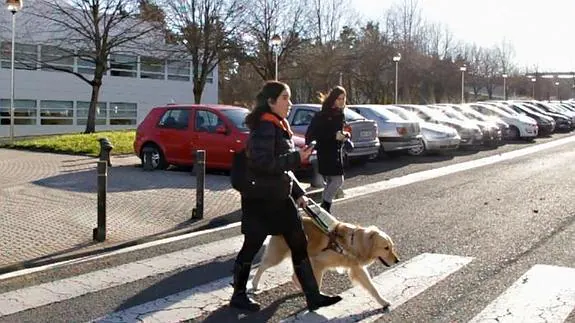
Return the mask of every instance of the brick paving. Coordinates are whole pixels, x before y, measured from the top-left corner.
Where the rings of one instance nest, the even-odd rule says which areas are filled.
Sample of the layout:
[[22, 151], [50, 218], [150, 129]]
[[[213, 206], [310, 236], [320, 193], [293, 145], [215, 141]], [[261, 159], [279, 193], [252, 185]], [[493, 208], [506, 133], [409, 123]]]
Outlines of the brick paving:
[[[10, 264], [75, 250], [92, 249], [186, 227], [189, 223], [195, 203], [195, 177], [187, 171], [161, 171], [147, 172], [138, 167], [139, 159], [135, 157], [112, 157], [113, 166], [108, 173], [107, 224], [107, 242], [95, 245], [92, 241], [92, 231], [97, 225], [97, 192], [96, 158], [89, 157], [0, 149], [0, 267]], [[239, 194], [230, 187], [228, 176], [208, 174], [205, 180], [205, 206], [204, 217], [210, 219], [239, 210]]]

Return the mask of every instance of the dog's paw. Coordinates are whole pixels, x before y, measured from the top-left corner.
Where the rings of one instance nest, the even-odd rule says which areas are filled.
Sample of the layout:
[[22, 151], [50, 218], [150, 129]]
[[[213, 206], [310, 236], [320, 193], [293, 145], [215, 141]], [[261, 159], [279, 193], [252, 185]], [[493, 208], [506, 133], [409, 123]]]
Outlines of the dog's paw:
[[391, 308], [391, 304], [388, 302], [384, 300], [380, 302], [381, 306], [382, 306], [381, 309], [384, 312], [390, 312]]

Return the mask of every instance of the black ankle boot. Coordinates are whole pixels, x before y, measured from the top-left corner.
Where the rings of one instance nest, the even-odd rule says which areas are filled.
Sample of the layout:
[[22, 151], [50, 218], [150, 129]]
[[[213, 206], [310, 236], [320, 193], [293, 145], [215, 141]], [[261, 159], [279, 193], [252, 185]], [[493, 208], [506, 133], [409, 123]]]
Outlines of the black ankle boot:
[[251, 263], [238, 263], [236, 262], [234, 266], [233, 279], [233, 283], [234, 291], [232, 297], [230, 301], [230, 306], [236, 308], [249, 311], [255, 312], [260, 310], [260, 305], [252, 300], [247, 296], [246, 287], [251, 267]]
[[321, 207], [329, 213], [330, 213], [331, 205], [332, 204], [324, 200], [320, 205]]
[[307, 259], [302, 261], [299, 265], [294, 265], [294, 269], [297, 277], [302, 287], [304, 294], [306, 298], [307, 306], [309, 311], [314, 311], [319, 308], [332, 305], [342, 300], [341, 296], [329, 296], [321, 294], [318, 287], [310, 262]]

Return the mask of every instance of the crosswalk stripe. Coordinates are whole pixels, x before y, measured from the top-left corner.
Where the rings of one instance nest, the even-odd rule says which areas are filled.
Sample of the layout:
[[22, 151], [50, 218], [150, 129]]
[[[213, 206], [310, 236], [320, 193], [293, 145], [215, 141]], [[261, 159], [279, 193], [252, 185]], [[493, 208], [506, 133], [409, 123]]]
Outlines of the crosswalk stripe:
[[[177, 322], [196, 318], [214, 311], [228, 303], [232, 294], [233, 290], [230, 284], [232, 280], [230, 276], [209, 283], [152, 301], [129, 308], [125, 310], [116, 312], [95, 320], [93, 322], [101, 323], [140, 322]], [[293, 271], [291, 260], [287, 259], [277, 266], [269, 269], [265, 272], [263, 277], [259, 286], [259, 293], [274, 288], [291, 280], [291, 275]], [[256, 272], [255, 267], [252, 271], [252, 275]]]
[[[390, 309], [396, 308], [447, 277], [471, 262], [474, 258], [450, 255], [426, 253], [418, 256], [373, 278], [374, 284], [385, 299], [391, 303]], [[373, 321], [385, 314], [381, 310], [381, 305], [374, 299], [360, 286], [356, 286], [342, 293], [343, 300], [335, 306], [321, 308], [314, 312], [304, 311], [286, 319], [281, 322], [312, 322], [317, 323], [335, 320], [339, 322], [357, 322], [365, 318], [365, 322]]]
[[492, 322], [513, 322], [545, 323], [564, 322], [575, 306], [575, 269], [571, 268], [545, 265], [535, 265], [523, 275], [510, 287], [468, 323]]
[[195, 265], [219, 257], [236, 253], [240, 248], [243, 241], [243, 235], [233, 237], [151, 258], [76, 276], [8, 292], [0, 295], [0, 317], [26, 310], [66, 300], [87, 294], [133, 282], [142, 279], [186, 267]]

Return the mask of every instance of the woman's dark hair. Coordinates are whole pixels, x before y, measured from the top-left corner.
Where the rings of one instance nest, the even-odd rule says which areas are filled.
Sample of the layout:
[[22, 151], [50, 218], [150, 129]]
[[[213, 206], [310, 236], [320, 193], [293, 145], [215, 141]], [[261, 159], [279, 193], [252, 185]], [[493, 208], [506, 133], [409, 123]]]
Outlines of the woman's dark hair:
[[245, 123], [250, 130], [255, 129], [259, 123], [262, 115], [267, 112], [272, 112], [268, 102], [271, 100], [272, 103], [276, 101], [283, 91], [288, 89], [288, 85], [282, 82], [276, 81], [267, 81], [263, 86], [259, 92], [256, 97], [256, 101], [254, 109], [246, 116]]
[[337, 99], [341, 94], [345, 94], [346, 96], [346, 91], [343, 87], [339, 86], [335, 86], [337, 87], [332, 88], [327, 96], [328, 97], [322, 98], [322, 106], [321, 111], [324, 112], [329, 112], [333, 111], [332, 107], [333, 108]]

